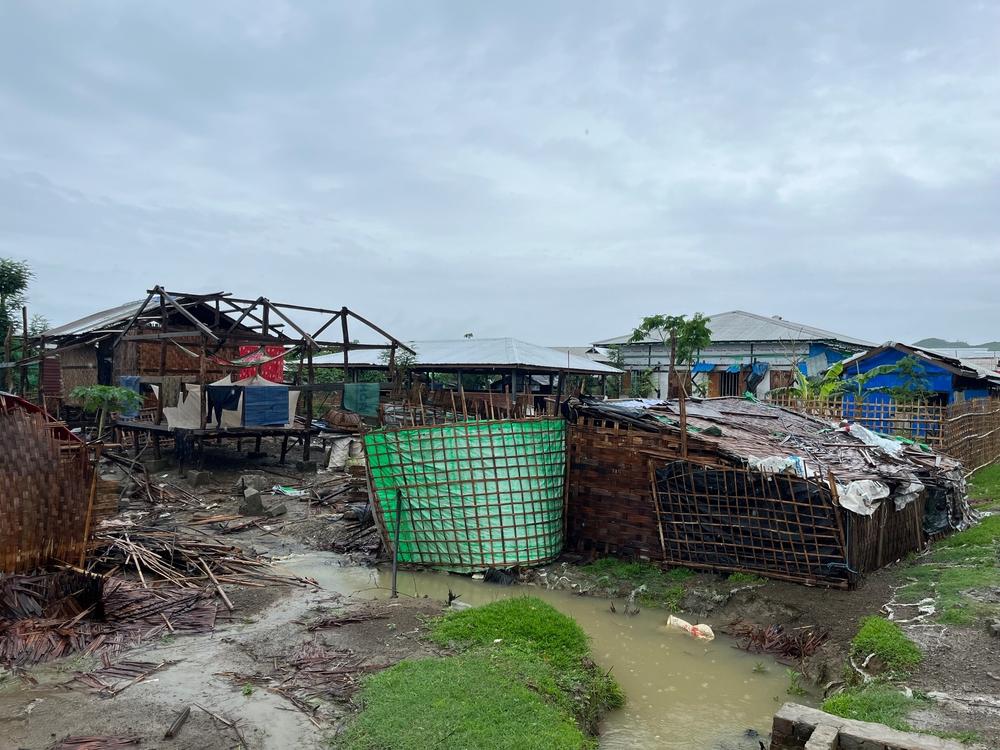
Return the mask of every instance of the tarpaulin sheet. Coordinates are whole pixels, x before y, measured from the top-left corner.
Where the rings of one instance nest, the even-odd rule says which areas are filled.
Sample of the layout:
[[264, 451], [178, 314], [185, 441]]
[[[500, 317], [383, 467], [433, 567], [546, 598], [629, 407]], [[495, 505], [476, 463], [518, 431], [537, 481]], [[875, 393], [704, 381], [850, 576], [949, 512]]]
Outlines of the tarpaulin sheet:
[[565, 423], [562, 419], [532, 419], [457, 423], [452, 425], [374, 432], [364, 437], [380, 518], [391, 550], [398, 491], [402, 507], [399, 540], [399, 561], [463, 572], [548, 562], [560, 553], [563, 542], [563, 514], [566, 458]]
[[366, 416], [377, 416], [380, 399], [380, 383], [344, 383], [343, 408], [348, 411], [354, 412]]

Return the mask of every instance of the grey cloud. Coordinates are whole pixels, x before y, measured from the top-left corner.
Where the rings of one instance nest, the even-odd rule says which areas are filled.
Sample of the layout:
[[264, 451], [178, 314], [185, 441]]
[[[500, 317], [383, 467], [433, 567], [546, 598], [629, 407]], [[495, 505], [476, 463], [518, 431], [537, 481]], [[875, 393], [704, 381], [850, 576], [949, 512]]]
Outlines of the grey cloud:
[[876, 339], [945, 335], [970, 339], [996, 338], [1000, 185], [1000, 9], [991, 4], [745, 2], [477, 4], [275, 2], [190, 3], [4, 4], [0, 13], [0, 254], [30, 258], [39, 272], [31, 303], [55, 321], [138, 296], [151, 282], [356, 307], [402, 336], [513, 335], [548, 344], [579, 343], [623, 332], [647, 313], [744, 308]]

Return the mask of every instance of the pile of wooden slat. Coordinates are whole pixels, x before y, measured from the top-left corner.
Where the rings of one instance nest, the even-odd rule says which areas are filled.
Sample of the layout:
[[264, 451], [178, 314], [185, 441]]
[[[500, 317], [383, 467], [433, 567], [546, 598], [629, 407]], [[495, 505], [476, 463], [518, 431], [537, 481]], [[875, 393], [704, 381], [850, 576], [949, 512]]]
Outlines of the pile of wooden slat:
[[122, 748], [138, 747], [141, 740], [137, 737], [107, 736], [90, 736], [88, 737], [68, 737], [52, 746], [51, 750], [118, 750]]
[[[167, 631], [192, 633], [212, 631], [215, 625], [217, 606], [207, 591], [175, 588], [148, 590], [135, 582], [60, 572], [52, 574], [28, 576], [5, 576], [0, 579], [0, 663], [19, 666], [41, 663], [76, 653], [93, 654], [118, 653]], [[95, 592], [92, 581], [100, 581]], [[75, 579], [76, 591], [69, 591]]]
[[95, 535], [87, 570], [113, 575], [124, 570], [135, 571], [144, 587], [159, 582], [167, 582], [183, 588], [200, 588], [207, 585], [216, 589], [231, 609], [222, 589], [222, 583], [258, 587], [273, 584], [306, 586], [316, 584], [314, 580], [275, 572], [268, 561], [248, 556], [242, 549], [205, 535], [147, 527], [127, 527], [101, 530]]
[[77, 687], [102, 694], [108, 697], [113, 697], [129, 687], [142, 681], [155, 672], [172, 662], [166, 662], [120, 661], [112, 664], [106, 653], [102, 655], [103, 665], [100, 669], [90, 672], [75, 674], [74, 678], [66, 684], [70, 687]]
[[[349, 650], [333, 649], [313, 640], [302, 643], [288, 658], [273, 656], [274, 670], [267, 674], [226, 672], [218, 674], [230, 678], [236, 685], [255, 684], [286, 699], [309, 717], [315, 726], [321, 726], [321, 720], [327, 718], [322, 702], [347, 701], [360, 686], [360, 680], [364, 675], [387, 668], [390, 664], [369, 665]], [[366, 618], [353, 620], [359, 622], [374, 618]]]

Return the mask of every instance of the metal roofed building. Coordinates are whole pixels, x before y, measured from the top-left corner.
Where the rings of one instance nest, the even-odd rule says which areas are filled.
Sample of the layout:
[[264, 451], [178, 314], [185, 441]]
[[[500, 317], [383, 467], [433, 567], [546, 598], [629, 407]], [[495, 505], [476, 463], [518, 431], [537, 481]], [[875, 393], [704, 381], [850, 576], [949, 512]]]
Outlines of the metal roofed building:
[[[406, 342], [417, 353], [410, 369], [417, 372], [464, 373], [488, 372], [499, 373], [521, 372], [535, 374], [618, 375], [621, 371], [611, 366], [584, 356], [509, 338], [480, 338], [416, 341]], [[388, 359], [371, 352], [359, 353], [350, 362], [351, 369], [388, 369]], [[314, 358], [314, 366], [343, 367], [342, 358], [335, 353]]]
[[[818, 374], [834, 362], [874, 346], [872, 342], [785, 319], [779, 316], [767, 317], [739, 310], [710, 315], [711, 345], [701, 352], [689, 373], [686, 367], [678, 372], [689, 375], [698, 389], [708, 396], [737, 396], [749, 389], [761, 397], [772, 389], [792, 385], [795, 368], [808, 375]], [[596, 347], [616, 347], [620, 349], [626, 370], [633, 372], [653, 370], [656, 395], [663, 397], [676, 395], [676, 387], [668, 389], [669, 347], [653, 337], [638, 343], [631, 343], [629, 334], [595, 342]]]
[[[913, 357], [919, 362], [921, 370], [920, 377], [925, 388], [932, 393], [931, 401], [941, 404], [948, 404], [1000, 394], [1000, 372], [996, 371], [995, 358], [992, 366], [982, 366], [979, 358], [965, 358], [949, 356], [938, 350], [920, 348], [895, 342], [888, 342], [856, 355], [844, 360], [844, 378], [868, 372], [877, 367], [895, 365], [905, 357]], [[863, 385], [866, 391], [865, 400], [888, 400], [885, 390], [905, 385], [906, 375], [896, 372], [888, 372], [873, 376]]]

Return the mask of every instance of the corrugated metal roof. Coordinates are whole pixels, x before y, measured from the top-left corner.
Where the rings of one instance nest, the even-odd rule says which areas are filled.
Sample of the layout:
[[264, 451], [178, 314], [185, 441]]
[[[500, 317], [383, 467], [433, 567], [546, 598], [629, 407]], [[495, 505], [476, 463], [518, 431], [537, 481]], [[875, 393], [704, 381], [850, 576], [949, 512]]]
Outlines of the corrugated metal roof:
[[94, 331], [122, 322], [127, 322], [146, 300], [142, 299], [126, 303], [116, 307], [101, 311], [63, 325], [46, 330], [42, 335], [49, 339], [59, 336], [72, 335]]
[[[871, 347], [874, 343], [830, 331], [786, 320], [777, 316], [767, 317], [739, 310], [716, 314], [709, 317], [709, 325], [712, 335], [711, 339], [713, 343], [770, 341], [837, 341], [858, 346]], [[628, 343], [631, 336], [628, 334], [594, 343], [598, 346], [603, 346]], [[651, 338], [641, 343], [662, 343], [659, 338]]]
[[[417, 352], [415, 363], [422, 368], [431, 369], [435, 367], [454, 369], [460, 367], [471, 369], [480, 368], [512, 369], [517, 368], [592, 374], [620, 374], [618, 369], [584, 357], [511, 338], [471, 338], [454, 340], [410, 341], [406, 343]], [[370, 351], [356, 351], [349, 354], [349, 363], [354, 364], [385, 365], [385, 360], [379, 357], [379, 353]], [[314, 365], [338, 367], [342, 364], [344, 355], [337, 353], [314, 357]]]

